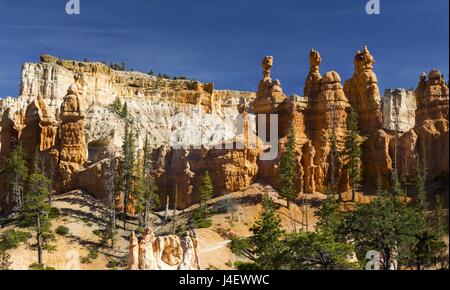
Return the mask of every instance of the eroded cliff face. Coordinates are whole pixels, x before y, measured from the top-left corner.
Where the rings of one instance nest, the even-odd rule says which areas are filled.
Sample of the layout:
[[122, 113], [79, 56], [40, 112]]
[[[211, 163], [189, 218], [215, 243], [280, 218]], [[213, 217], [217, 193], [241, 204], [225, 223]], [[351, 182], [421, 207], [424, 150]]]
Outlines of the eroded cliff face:
[[[190, 121], [196, 121], [212, 128], [237, 115], [237, 108], [239, 104], [249, 102], [255, 97], [254, 93], [248, 92], [214, 90], [214, 84], [210, 83], [206, 84], [192, 80], [172, 80], [160, 78], [137, 72], [116, 71], [101, 63], [72, 61], [59, 59], [48, 55], [42, 55], [40, 64], [28, 63], [23, 65], [20, 89], [20, 97], [16, 99], [7, 99], [1, 109], [1, 114], [6, 108], [10, 108], [12, 114], [16, 114], [22, 110], [39, 96], [44, 99], [53, 115], [59, 119], [60, 107], [69, 87], [76, 82], [80, 95], [84, 98], [80, 109], [86, 113], [85, 124], [87, 144], [103, 139], [112, 142], [119, 148], [122, 143], [123, 131], [120, 119], [112, 113], [109, 107], [117, 97], [121, 99], [122, 103], [127, 103], [130, 114], [135, 118], [135, 132], [145, 132], [154, 137], [152, 141], [155, 147], [170, 143], [173, 128], [180, 117], [185, 117]], [[197, 112], [205, 113], [202, 121], [188, 118]], [[138, 134], [138, 144], [142, 145], [145, 134]], [[214, 129], [204, 129], [203, 135], [213, 134]], [[183, 116], [175, 118], [178, 114]], [[208, 136], [203, 139], [208, 141]]]
[[[349, 190], [348, 169], [341, 155], [332, 156], [332, 146], [342, 152], [347, 131], [347, 117], [351, 106], [358, 112], [362, 144], [363, 185], [390, 187], [395, 168], [400, 175], [404, 167], [412, 177], [418, 153], [424, 152], [429, 180], [448, 175], [448, 88], [438, 70], [432, 70], [428, 76], [422, 75], [412, 103], [412, 93], [402, 90], [387, 90], [382, 107], [377, 78], [373, 69], [374, 59], [367, 47], [355, 56], [355, 73], [343, 86], [339, 73], [332, 71], [321, 75], [319, 66], [323, 60], [318, 51], [310, 50], [310, 67], [304, 89], [305, 96], [286, 96], [279, 80], [272, 80], [271, 69], [274, 63], [273, 57], [267, 56], [262, 60], [263, 76], [256, 93], [214, 90], [214, 85], [188, 80], [167, 80], [135, 72], [114, 71], [104, 64], [67, 61], [43, 55], [39, 64], [24, 64], [22, 73], [21, 96], [16, 99], [9, 98], [1, 101], [0, 166], [20, 142], [30, 157], [37, 151], [42, 161], [45, 174], [53, 178], [57, 194], [74, 189], [82, 189], [102, 199], [106, 196], [111, 150], [120, 154], [124, 131], [124, 120], [109, 107], [117, 97], [126, 104], [137, 134], [137, 144], [141, 149], [145, 135], [150, 136], [154, 174], [163, 207], [169, 195], [170, 208], [184, 209], [199, 201], [198, 185], [204, 172], [210, 172], [214, 187], [214, 195], [245, 189], [258, 179], [279, 189], [279, 162], [287, 141], [290, 128], [294, 127], [296, 136], [296, 162], [298, 173], [295, 183], [298, 194], [323, 192], [331, 179], [340, 193]], [[7, 209], [5, 194], [0, 179], [0, 196], [2, 209]], [[275, 141], [266, 142], [270, 137], [273, 129], [278, 129]], [[261, 158], [272, 149], [275, 153], [272, 159]], [[236, 132], [236, 126], [243, 123], [244, 132]], [[265, 128], [258, 126], [258, 122], [265, 122]], [[272, 121], [272, 113], [278, 117]], [[267, 117], [259, 120], [258, 115]]]
[[[334, 145], [341, 153], [344, 148], [344, 140], [347, 128], [347, 111], [350, 106], [348, 101], [344, 93], [340, 77], [336, 72], [332, 71], [326, 73], [320, 82], [320, 90], [317, 96], [310, 100], [310, 109], [308, 112], [308, 135], [316, 152], [313, 164], [307, 165], [307, 167], [314, 166], [314, 179], [316, 191], [324, 192], [329, 180], [334, 180], [337, 189], [345, 192], [348, 188], [347, 180], [343, 168], [344, 163], [341, 156], [332, 156], [333, 152], [331, 152]], [[335, 140], [332, 139], [335, 135]]]
[[400, 169], [408, 170], [409, 175], [413, 175], [415, 163], [420, 158], [425, 161], [429, 181], [439, 180], [444, 183], [448, 181], [449, 163], [449, 89], [442, 75], [439, 70], [433, 69], [427, 76], [424, 72], [421, 76], [415, 93], [417, 106], [416, 114], [415, 127], [410, 131], [403, 135], [399, 140], [400, 147], [399, 156], [399, 163]]
[[270, 71], [273, 65], [273, 57], [265, 57], [263, 61], [263, 76], [253, 107], [253, 113], [266, 115], [278, 114], [279, 144], [279, 153], [276, 159], [269, 161], [259, 161], [258, 176], [279, 190], [279, 161], [287, 139], [286, 135], [291, 125], [295, 129], [297, 140], [296, 148], [298, 177], [296, 183], [298, 193], [307, 193], [322, 192], [332, 179], [339, 192], [349, 191], [348, 169], [342, 156], [334, 157], [336, 162], [331, 162], [332, 132], [336, 138], [335, 144], [338, 151], [342, 152], [347, 131], [347, 116], [351, 106], [358, 112], [360, 137], [362, 150], [362, 174], [364, 187], [372, 193], [377, 185], [387, 189], [391, 186], [394, 174], [401, 175], [406, 167], [408, 171], [407, 176], [413, 177], [418, 155], [422, 149], [425, 158], [429, 180], [439, 179], [446, 180], [448, 175], [448, 89], [439, 71], [433, 69], [427, 78], [423, 75], [415, 93], [401, 89], [387, 91], [382, 106], [376, 74], [373, 69], [375, 60], [366, 46], [362, 52], [358, 51], [355, 57], [355, 73], [342, 88], [340, 76], [335, 72], [328, 72], [322, 77], [319, 66], [322, 61], [320, 53], [312, 49], [310, 53], [310, 68], [304, 90], [306, 97], [287, 97], [283, 94], [279, 80], [272, 81]]
[[[150, 136], [150, 145], [154, 148], [176, 146], [184, 148], [210, 146], [223, 142], [232, 142], [240, 108], [247, 105], [254, 97], [255, 93], [232, 91], [216, 91], [212, 83], [206, 84], [189, 80], [168, 80], [136, 72], [116, 71], [101, 63], [82, 62], [62, 60], [44, 54], [39, 64], [28, 63], [22, 67], [21, 97], [2, 100], [0, 111], [2, 115], [0, 153], [4, 161], [9, 155], [11, 150], [20, 142], [31, 160], [37, 151], [45, 167], [45, 174], [53, 178], [57, 193], [80, 188], [100, 198], [105, 197], [107, 161], [111, 148], [120, 153], [124, 131], [124, 120], [109, 107], [116, 98], [127, 104], [129, 114], [134, 120], [134, 130], [137, 134], [137, 145], [141, 149], [146, 135]], [[224, 150], [211, 153], [197, 166], [195, 172], [198, 176], [205, 170], [210, 170], [218, 181], [218, 192], [240, 190], [250, 185], [257, 170], [250, 154]], [[165, 176], [178, 174], [179, 160], [174, 157], [171, 166], [163, 168]], [[191, 205], [191, 199], [185, 190], [180, 193], [180, 204], [184, 207]], [[173, 194], [166, 185], [175, 180], [168, 180], [164, 177], [164, 184], [161, 188], [161, 195]], [[250, 116], [247, 120], [254, 131], [254, 118]], [[0, 197], [4, 199], [4, 190], [0, 189]], [[180, 189], [191, 180], [180, 183]], [[184, 192], [188, 198], [183, 202]]]
[[374, 70], [375, 59], [366, 45], [362, 52], [358, 50], [354, 59], [355, 68], [353, 76], [349, 80], [345, 81], [344, 87], [344, 91], [351, 105], [358, 112], [359, 126], [359, 130], [363, 140], [361, 145], [362, 149], [362, 155], [363, 183], [374, 185], [375, 184], [381, 185], [384, 189], [390, 186], [392, 179], [393, 162], [389, 150], [392, 137], [390, 133], [385, 131], [382, 126], [383, 118], [381, 107], [381, 98], [378, 85], [378, 80]]

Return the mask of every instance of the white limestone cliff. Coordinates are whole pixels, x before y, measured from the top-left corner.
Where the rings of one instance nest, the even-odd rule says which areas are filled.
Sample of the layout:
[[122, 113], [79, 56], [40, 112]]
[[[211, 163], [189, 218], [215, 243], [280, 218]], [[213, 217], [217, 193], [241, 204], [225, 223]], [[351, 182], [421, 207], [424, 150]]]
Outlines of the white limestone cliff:
[[382, 104], [383, 104], [383, 128], [388, 130], [395, 131], [397, 123], [397, 132], [403, 133], [408, 131], [415, 127], [415, 112], [417, 107], [416, 102], [415, 92], [410, 90], [400, 89], [387, 89], [385, 93]]

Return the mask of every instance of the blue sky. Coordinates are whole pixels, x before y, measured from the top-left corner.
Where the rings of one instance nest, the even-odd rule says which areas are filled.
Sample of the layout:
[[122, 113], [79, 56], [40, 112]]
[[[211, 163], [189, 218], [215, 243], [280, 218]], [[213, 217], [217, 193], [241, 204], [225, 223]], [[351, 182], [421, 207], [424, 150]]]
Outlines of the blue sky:
[[272, 76], [280, 79], [287, 94], [302, 93], [304, 80], [308, 71], [308, 54], [311, 47], [320, 51], [323, 59], [321, 71], [336, 70], [344, 80], [350, 77], [353, 71], [353, 58], [356, 51], [367, 44], [376, 58], [375, 70], [378, 76], [381, 89], [400, 87], [415, 87], [420, 73], [435, 67], [440, 69], [447, 77], [449, 72], [449, 0], [381, 0], [381, 15], [366, 15], [365, 10], [366, 0], [322, 0], [318, 1], [282, 0], [277, 1], [255, 0], [185, 0], [181, 1], [153, 0], [81, 0], [81, 15], [70, 16], [65, 13], [66, 0], [0, 0], [0, 96], [18, 95], [21, 64], [25, 62], [38, 62], [40, 54], [47, 53], [64, 58], [81, 60], [85, 59], [112, 62], [125, 62], [128, 68], [146, 72], [151, 70], [172, 75], [183, 75], [204, 81], [213, 81], [219, 89], [255, 90], [261, 75], [260, 61], [264, 55], [274, 55], [275, 61]]

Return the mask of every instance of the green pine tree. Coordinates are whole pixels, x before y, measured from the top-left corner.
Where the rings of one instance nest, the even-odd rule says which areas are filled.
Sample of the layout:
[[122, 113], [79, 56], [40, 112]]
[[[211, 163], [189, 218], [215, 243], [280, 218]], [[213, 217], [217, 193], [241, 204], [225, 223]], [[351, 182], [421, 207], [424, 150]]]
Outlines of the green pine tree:
[[144, 150], [142, 159], [140, 161], [138, 169], [138, 177], [136, 183], [136, 188], [135, 193], [137, 198], [137, 202], [136, 209], [140, 215], [142, 222], [142, 226], [144, 229], [148, 227], [149, 218], [151, 211], [151, 209], [159, 205], [159, 197], [157, 193], [157, 189], [153, 179], [152, 172], [152, 167], [150, 153], [151, 148], [148, 139], [147, 135], [144, 144]]
[[28, 171], [25, 154], [20, 145], [11, 152], [9, 159], [6, 162], [3, 173], [5, 178], [5, 182], [7, 194], [8, 202], [13, 204], [13, 211], [17, 211], [21, 209], [23, 205], [25, 187], [28, 176]]
[[416, 202], [411, 204], [416, 213], [420, 215], [421, 222], [415, 225], [417, 232], [414, 238], [410, 240], [408, 244], [403, 247], [401, 254], [401, 260], [403, 264], [420, 271], [426, 267], [431, 267], [435, 266], [439, 263], [442, 268], [448, 267], [448, 255], [446, 252], [446, 244], [442, 239], [445, 234], [442, 210], [442, 202], [439, 196], [436, 197], [435, 219], [431, 215], [428, 207], [426, 185], [425, 186], [426, 174], [425, 166], [422, 159], [417, 158], [416, 169], [416, 180], [417, 198]]
[[38, 264], [43, 265], [42, 255], [44, 250], [53, 251], [54, 247], [50, 244], [54, 239], [54, 235], [51, 229], [51, 224], [49, 216], [52, 207], [48, 203], [48, 197], [50, 194], [50, 187], [51, 181], [36, 169], [39, 168], [35, 160], [32, 173], [29, 178], [27, 187], [28, 189], [24, 197], [24, 203], [21, 211], [23, 218], [22, 223], [30, 225], [34, 224], [33, 228], [35, 229], [37, 243], [36, 246], [38, 254]]
[[426, 186], [426, 175], [427, 175], [425, 162], [424, 158], [421, 158], [421, 155], [417, 155], [416, 158], [416, 164], [415, 168], [416, 174], [415, 181], [415, 185], [417, 193], [417, 203], [420, 209], [420, 210], [424, 211], [428, 209], [427, 193]]
[[209, 214], [208, 201], [212, 198], [213, 194], [213, 188], [211, 179], [208, 171], [205, 171], [201, 179], [199, 189], [200, 203], [199, 207], [194, 216], [194, 226], [197, 227], [207, 228], [211, 225], [211, 221], [209, 219]]
[[296, 144], [294, 127], [291, 127], [285, 149], [281, 156], [280, 161], [280, 180], [281, 184], [280, 195], [287, 200], [287, 207], [290, 208], [290, 202], [296, 198], [296, 193], [295, 186], [294, 182], [297, 168], [296, 167], [296, 155], [295, 148]]
[[357, 264], [351, 261], [351, 257], [354, 251], [352, 245], [336, 241], [333, 235], [328, 232], [319, 231], [317, 232], [302, 232], [289, 234], [286, 240], [284, 250], [279, 255], [281, 261], [281, 269], [286, 270], [347, 270], [359, 268]]
[[125, 129], [123, 143], [122, 148], [123, 152], [122, 177], [122, 181], [123, 203], [124, 207], [123, 208], [123, 226], [126, 230], [127, 215], [127, 211], [129, 198], [133, 191], [133, 175], [135, 168], [135, 150], [136, 152], [135, 143], [135, 136], [133, 130], [133, 124], [131, 121], [127, 120], [125, 124]]
[[212, 198], [213, 190], [212, 182], [208, 171], [205, 171], [204, 175], [203, 175], [199, 189], [200, 197], [200, 211], [202, 215], [203, 215], [206, 220], [209, 216], [208, 201]]
[[348, 165], [348, 172], [352, 193], [352, 202], [356, 201], [355, 200], [356, 192], [359, 189], [361, 180], [361, 165], [360, 167], [361, 159], [361, 143], [359, 138], [358, 119], [358, 115], [356, 111], [352, 107], [348, 116], [347, 125], [347, 133], [345, 139], [345, 145], [344, 156], [347, 161]]
[[111, 247], [114, 248], [115, 236], [117, 231], [116, 226], [116, 205], [115, 201], [116, 197], [116, 187], [117, 179], [116, 181], [117, 168], [115, 152], [109, 152], [109, 172], [110, 176], [106, 186], [108, 195], [106, 203], [107, 207], [107, 210], [105, 214], [105, 224], [104, 233], [105, 239], [110, 241]]

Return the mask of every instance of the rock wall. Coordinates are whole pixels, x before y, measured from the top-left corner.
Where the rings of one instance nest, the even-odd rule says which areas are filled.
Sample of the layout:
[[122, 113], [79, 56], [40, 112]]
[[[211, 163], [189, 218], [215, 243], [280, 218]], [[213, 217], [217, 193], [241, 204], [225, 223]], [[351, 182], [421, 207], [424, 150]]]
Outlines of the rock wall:
[[[286, 97], [283, 93], [279, 81], [272, 81], [270, 70], [273, 65], [273, 57], [265, 57], [263, 61], [263, 79], [260, 83], [258, 93], [253, 105], [253, 113], [258, 114], [279, 114], [279, 153], [276, 159], [271, 161], [259, 161], [258, 176], [279, 190], [279, 160], [283, 150], [287, 132], [291, 126], [295, 127], [297, 139], [296, 153], [298, 161], [297, 167], [299, 175], [296, 181], [298, 193], [323, 192], [332, 175], [337, 186], [342, 193], [349, 189], [348, 175], [345, 161], [340, 156], [336, 161], [336, 168], [332, 168], [330, 161], [330, 133], [335, 132], [337, 149], [342, 152], [346, 128], [346, 120], [350, 106], [357, 110], [359, 117], [359, 127], [362, 143], [362, 173], [364, 189], [373, 192], [377, 184], [386, 189], [390, 187], [394, 173], [402, 174], [403, 168], [407, 168], [409, 177], [414, 176], [414, 169], [421, 145], [425, 148], [425, 157], [429, 180], [448, 180], [448, 89], [440, 72], [432, 69], [428, 77], [423, 74], [415, 92], [399, 89], [386, 91], [382, 108], [377, 79], [373, 69], [374, 58], [366, 46], [362, 52], [358, 51], [355, 57], [355, 72], [351, 79], [347, 80], [343, 89], [337, 72], [330, 72], [321, 77], [319, 66], [322, 61], [320, 53], [312, 49], [310, 53], [310, 70], [305, 83], [304, 92], [307, 97]], [[303, 105], [299, 106], [297, 100], [303, 100]]]
[[[267, 181], [278, 190], [280, 186], [279, 181], [279, 162], [287, 140], [289, 129], [293, 126], [296, 136], [296, 143], [297, 169], [299, 173], [295, 181], [297, 192], [313, 194], [324, 190], [327, 183], [327, 178], [332, 174], [336, 179], [337, 188], [345, 191], [348, 186], [344, 173], [341, 168], [330, 169], [330, 152], [332, 131], [337, 135], [336, 145], [342, 150], [344, 136], [346, 131], [347, 110], [350, 105], [344, 93], [340, 77], [335, 71], [327, 72], [323, 78], [320, 73], [319, 66], [321, 59], [319, 52], [311, 49], [310, 58], [311, 67], [304, 90], [308, 97], [293, 96], [289, 98], [280, 94], [282, 88], [274, 90], [279, 81], [271, 82], [269, 65], [265, 67], [265, 63], [270, 59], [270, 65], [273, 65], [273, 57], [266, 57], [263, 62], [263, 79], [260, 84], [258, 93], [253, 105], [253, 113], [258, 114], [264, 114], [268, 116], [272, 114], [277, 114], [279, 119], [277, 125], [279, 133], [278, 155], [276, 159], [267, 161], [259, 161], [259, 177]], [[266, 127], [270, 127], [270, 121]]]
[[[0, 164], [9, 156], [10, 152], [20, 141], [31, 159], [37, 150], [44, 160], [47, 176], [52, 175], [57, 192], [80, 188], [100, 198], [105, 197], [105, 189], [108, 149], [111, 144], [120, 153], [124, 130], [124, 120], [109, 107], [116, 98], [127, 104], [129, 114], [134, 120], [134, 130], [137, 134], [137, 145], [141, 148], [144, 138], [149, 135], [152, 148], [177, 146], [184, 148], [211, 146], [221, 143], [232, 142], [239, 112], [243, 106], [247, 106], [256, 95], [250, 92], [214, 90], [214, 85], [191, 80], [168, 80], [136, 72], [115, 71], [100, 63], [69, 61], [43, 55], [39, 64], [28, 63], [22, 67], [21, 96], [15, 99], [9, 98], [3, 100], [0, 109], [2, 116], [0, 139], [1, 157]], [[217, 193], [242, 189], [251, 184], [257, 171], [256, 157], [252, 157], [253, 151], [211, 150], [204, 159], [193, 160], [196, 176], [170, 180], [164, 176], [161, 183], [161, 195], [173, 194], [173, 182], [180, 182], [180, 207], [187, 207], [198, 199], [187, 194], [192, 186], [184, 190], [183, 185], [197, 182], [198, 176], [205, 170], [209, 170], [217, 182]], [[181, 151], [175, 150], [169, 167], [163, 169], [169, 176], [179, 171], [176, 156]], [[195, 148], [187, 158], [199, 158]], [[254, 131], [254, 118], [250, 116], [247, 120]], [[0, 184], [0, 199], [4, 195]]]
[[[159, 190], [160, 200], [163, 206], [165, 206], [168, 194], [171, 208], [183, 209], [199, 202], [199, 194], [198, 189], [203, 175], [207, 170], [211, 178], [215, 196], [226, 193], [242, 190], [250, 186], [256, 179], [258, 171], [258, 164], [259, 148], [250, 146], [248, 134], [240, 135], [231, 142], [223, 143], [218, 143], [216, 146], [207, 148], [203, 145], [200, 149], [186, 148], [170, 148], [166, 146], [162, 146], [152, 151], [153, 168], [155, 172], [155, 177]], [[248, 127], [249, 119], [244, 117], [244, 127]], [[175, 199], [177, 202], [175, 206]]]
[[[312, 49], [309, 56], [310, 66], [304, 89], [305, 96], [286, 96], [280, 81], [272, 78], [273, 57], [267, 56], [262, 60], [263, 76], [256, 93], [214, 90], [214, 85], [188, 80], [167, 80], [135, 72], [114, 71], [102, 63], [67, 61], [44, 55], [39, 64], [25, 64], [22, 71], [21, 96], [16, 99], [8, 98], [1, 101], [0, 166], [20, 141], [30, 157], [38, 150], [47, 175], [53, 176], [56, 168], [55, 186], [58, 192], [80, 188], [100, 198], [105, 197], [110, 147], [119, 152], [122, 144], [124, 121], [110, 106], [117, 97], [127, 104], [129, 114], [133, 119], [139, 147], [146, 135], [150, 136], [154, 174], [163, 205], [169, 195], [172, 208], [183, 209], [199, 201], [197, 189], [202, 175], [206, 170], [210, 173], [214, 186], [214, 195], [245, 189], [258, 179], [269, 183], [279, 190], [279, 163], [291, 126], [295, 129], [297, 174], [295, 183], [298, 194], [322, 192], [331, 179], [341, 193], [349, 189], [345, 160], [338, 156], [335, 163], [331, 163], [332, 135], [336, 136], [335, 145], [342, 152], [350, 106], [358, 111], [362, 145], [363, 184], [373, 188], [377, 183], [388, 189], [391, 183], [393, 174], [406, 168], [412, 176], [418, 152], [425, 156], [429, 180], [448, 176], [448, 114], [449, 90], [440, 72], [436, 69], [421, 77], [412, 102], [412, 93], [404, 90], [387, 90], [381, 107], [377, 78], [373, 69], [375, 61], [367, 46], [362, 52], [358, 51], [354, 59], [355, 69], [353, 76], [342, 85], [340, 75], [332, 70], [322, 77], [319, 67], [322, 61], [320, 53]], [[261, 139], [257, 115], [265, 116], [266, 137], [270, 136], [271, 130], [278, 129], [276, 143], [269, 143]], [[272, 149], [278, 149], [272, 160], [264, 160], [261, 156]], [[238, 135], [235, 129], [241, 121], [246, 129]], [[0, 198], [3, 202], [5, 194], [0, 179]], [[271, 125], [271, 113], [278, 116], [276, 123]]]
[[[264, 116], [266, 130], [265, 135], [267, 139], [271, 138], [271, 130], [277, 129], [278, 134], [274, 134], [278, 139], [274, 141], [267, 143], [260, 140], [262, 149], [267, 150], [273, 150], [273, 142], [277, 144], [278, 150], [275, 158], [268, 160], [258, 160], [258, 169], [259, 167], [258, 177], [268, 182], [273, 186], [278, 189], [280, 188], [279, 177], [279, 166], [280, 158], [288, 138], [288, 134], [291, 127], [295, 127], [296, 141], [297, 168], [299, 172], [303, 172], [303, 167], [301, 162], [302, 146], [307, 140], [305, 133], [304, 112], [306, 108], [306, 99], [295, 96], [289, 98], [284, 94], [280, 80], [272, 80], [271, 71], [273, 64], [273, 56], [267, 56], [262, 60], [263, 78], [259, 84], [256, 98], [252, 104], [251, 110], [254, 114]], [[295, 183], [298, 191], [302, 191], [303, 187], [301, 173]], [[271, 124], [271, 115], [277, 115], [278, 119], [276, 124]], [[257, 131], [258, 135], [262, 139], [262, 132]], [[259, 127], [258, 120], [256, 125]]]
[[425, 159], [428, 176], [428, 181], [440, 180], [445, 183], [448, 182], [449, 164], [449, 89], [442, 75], [439, 70], [433, 69], [427, 76], [424, 72], [421, 76], [415, 93], [417, 106], [415, 127], [410, 131], [403, 135], [399, 140], [400, 147], [399, 156], [399, 169], [406, 168], [409, 170], [409, 174], [413, 173], [415, 164], [419, 155]]
[[[86, 115], [85, 121], [86, 139], [87, 144], [101, 140], [111, 141], [119, 148], [122, 143], [123, 131], [120, 118], [112, 112], [109, 106], [119, 97], [123, 103], [127, 103], [130, 113], [135, 119], [135, 131], [140, 132], [137, 143], [141, 146], [147, 132], [153, 137], [154, 147], [165, 145], [170, 145], [173, 128], [177, 119], [176, 115], [188, 116], [189, 121], [193, 120], [192, 116], [201, 111], [207, 120], [199, 120], [207, 127], [215, 128], [226, 119], [233, 119], [238, 113], [237, 107], [242, 103], [247, 103], [255, 98], [255, 93], [249, 92], [215, 90], [212, 83], [203, 83], [193, 80], [170, 80], [157, 77], [138, 72], [116, 71], [101, 63], [91, 62], [82, 62], [60, 59], [47, 55], [42, 55], [40, 63], [27, 63], [23, 65], [20, 87], [20, 96], [16, 99], [10, 98], [3, 100], [3, 105], [0, 109], [1, 115], [9, 107], [13, 116], [25, 108], [39, 96], [44, 99], [53, 115], [58, 118], [61, 105], [68, 89], [75, 81], [79, 86], [79, 93], [83, 98], [82, 110]], [[214, 130], [205, 130], [203, 134], [212, 134]]]

